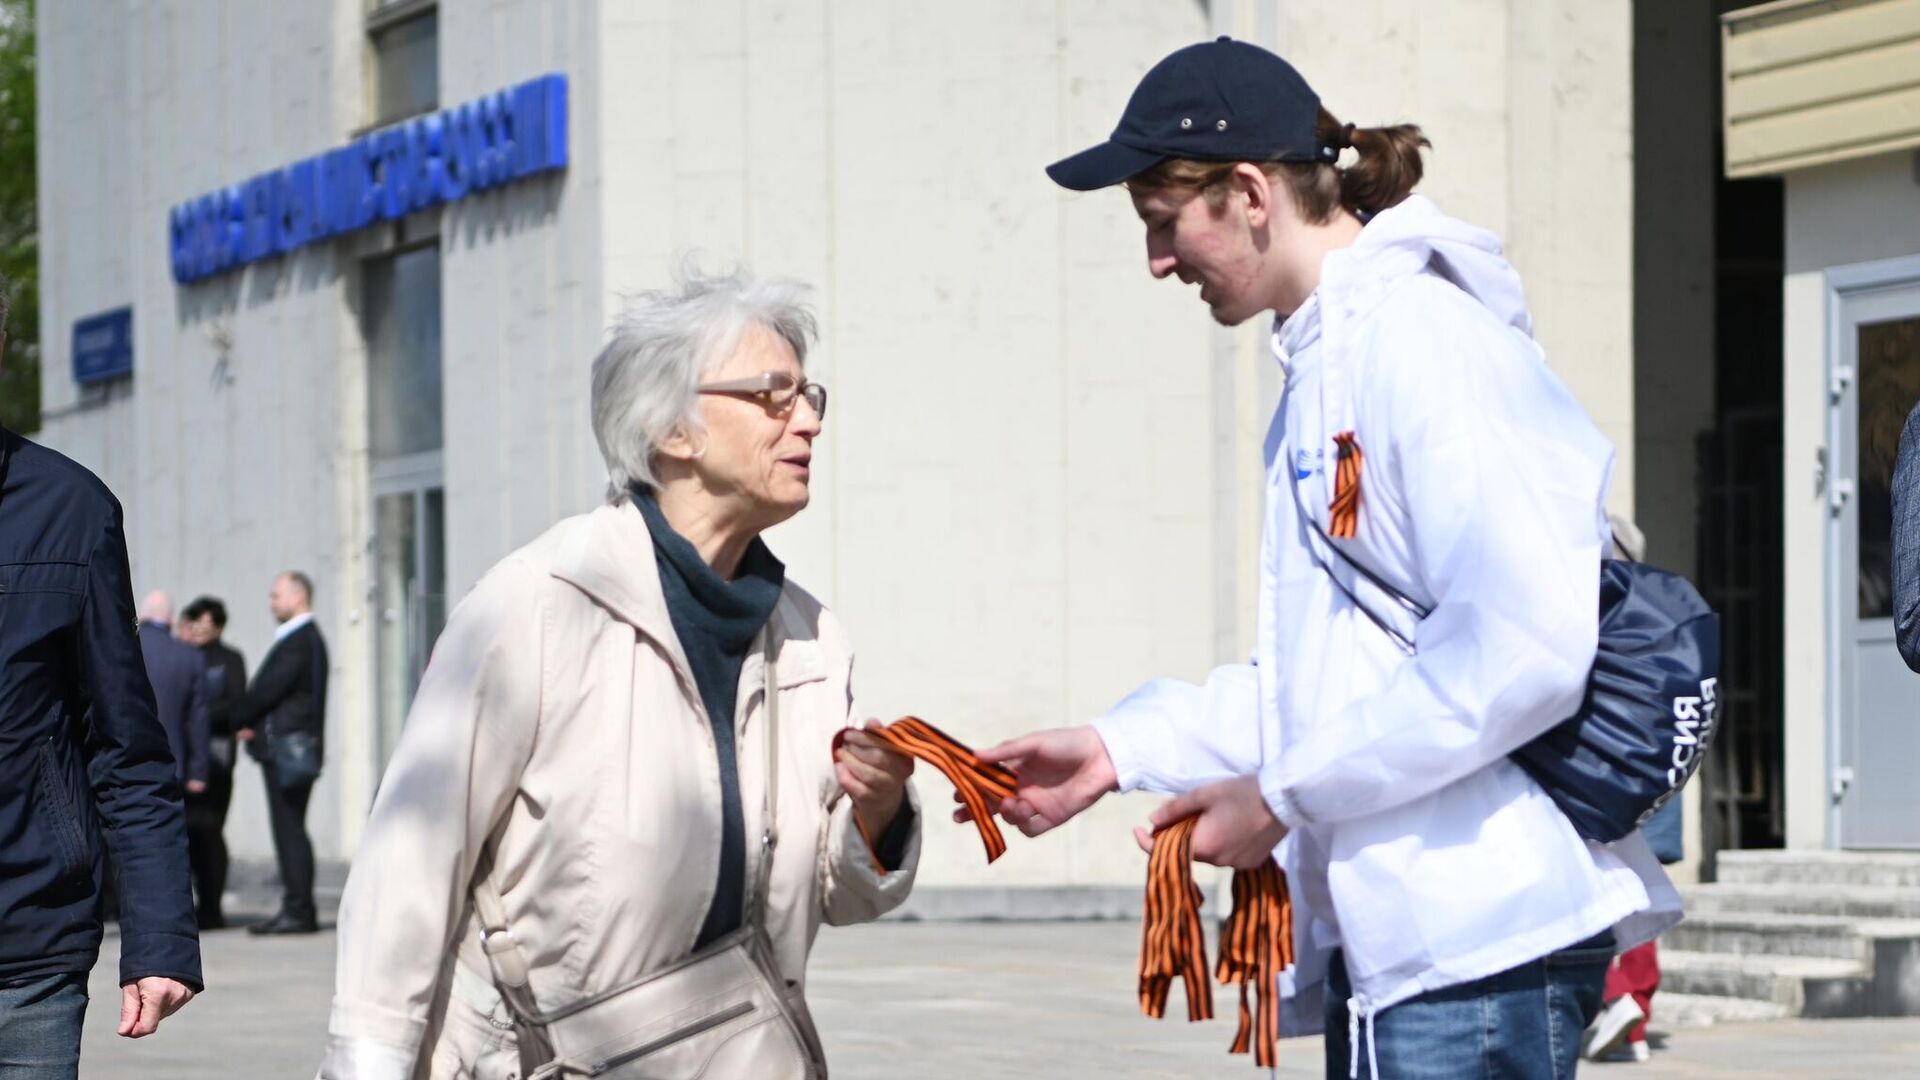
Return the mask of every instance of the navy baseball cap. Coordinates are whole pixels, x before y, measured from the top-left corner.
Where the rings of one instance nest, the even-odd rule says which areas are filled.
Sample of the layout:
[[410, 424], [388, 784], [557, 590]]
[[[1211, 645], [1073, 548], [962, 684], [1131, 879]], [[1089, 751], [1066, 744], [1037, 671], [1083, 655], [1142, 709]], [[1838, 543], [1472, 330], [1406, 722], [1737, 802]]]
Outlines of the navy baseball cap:
[[1338, 150], [1323, 144], [1316, 134], [1320, 100], [1300, 74], [1280, 56], [1259, 47], [1223, 36], [1214, 41], [1181, 48], [1155, 65], [1136, 87], [1110, 140], [1048, 166], [1047, 175], [1063, 187], [1084, 192], [1119, 184], [1167, 159], [1177, 158], [1208, 161], [1336, 161]]

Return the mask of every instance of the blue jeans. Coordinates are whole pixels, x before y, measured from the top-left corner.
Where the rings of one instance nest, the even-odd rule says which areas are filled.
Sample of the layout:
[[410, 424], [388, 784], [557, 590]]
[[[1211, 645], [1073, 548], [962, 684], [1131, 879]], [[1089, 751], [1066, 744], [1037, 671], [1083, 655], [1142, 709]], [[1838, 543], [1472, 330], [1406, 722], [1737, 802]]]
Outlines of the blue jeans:
[[66, 974], [41, 977], [17, 983], [0, 984], [0, 1080], [73, 1080], [77, 1079], [82, 1027], [87, 1001], [87, 977], [83, 974]]
[[[1607, 967], [1615, 949], [1610, 931], [1562, 950], [1477, 981], [1432, 991], [1382, 1010], [1373, 1017], [1371, 1033], [1364, 1018], [1358, 1023], [1357, 1076], [1378, 1080], [1573, 1080], [1584, 1030], [1599, 1012]], [[1329, 967], [1325, 1046], [1325, 1076], [1348, 1077], [1356, 1055], [1350, 1040], [1347, 999], [1352, 995], [1342, 952], [1335, 951]], [[1377, 1063], [1378, 1074], [1370, 1073], [1370, 1062]]]

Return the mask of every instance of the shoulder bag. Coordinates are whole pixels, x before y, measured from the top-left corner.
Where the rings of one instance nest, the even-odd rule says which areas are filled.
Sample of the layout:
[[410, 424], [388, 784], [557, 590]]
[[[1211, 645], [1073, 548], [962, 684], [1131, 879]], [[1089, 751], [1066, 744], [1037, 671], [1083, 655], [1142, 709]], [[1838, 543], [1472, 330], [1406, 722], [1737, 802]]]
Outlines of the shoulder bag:
[[777, 841], [778, 686], [771, 633], [765, 636], [765, 734], [767, 778], [757, 881], [749, 893], [742, 927], [678, 962], [630, 982], [550, 1012], [540, 1012], [530, 993], [527, 961], [506, 919], [503, 902], [486, 859], [475, 878], [473, 896], [494, 984], [511, 1011], [526, 1080], [559, 1080], [566, 1077], [605, 1077], [614, 1080], [689, 1080], [699, 1077], [752, 1077], [767, 1080], [826, 1080], [825, 1055], [799, 985], [782, 977], [765, 923], [772, 859]]
[[[1698, 768], [1718, 728], [1718, 617], [1685, 577], [1634, 561], [1606, 558], [1600, 566], [1598, 647], [1582, 704], [1576, 713], [1509, 755], [1558, 806], [1582, 838], [1610, 844], [1630, 834], [1679, 791]], [[1418, 620], [1430, 612], [1333, 543], [1300, 497], [1297, 474], [1289, 467], [1296, 507], [1323, 546]], [[1307, 541], [1310, 554], [1339, 590], [1407, 655], [1415, 655], [1415, 643], [1361, 600], [1321, 557], [1313, 539]]]

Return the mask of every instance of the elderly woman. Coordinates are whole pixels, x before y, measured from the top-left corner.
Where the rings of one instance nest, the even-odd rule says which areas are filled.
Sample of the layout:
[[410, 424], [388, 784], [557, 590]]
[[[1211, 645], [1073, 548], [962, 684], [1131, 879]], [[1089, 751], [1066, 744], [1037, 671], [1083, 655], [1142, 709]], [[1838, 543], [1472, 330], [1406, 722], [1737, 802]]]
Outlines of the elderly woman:
[[850, 724], [852, 649], [834, 616], [789, 580], [759, 534], [804, 509], [827, 396], [803, 371], [815, 324], [795, 283], [689, 272], [675, 289], [641, 295], [622, 315], [592, 370], [592, 424], [611, 477], [609, 505], [564, 521], [492, 568], [451, 616], [423, 679], [354, 862], [340, 911], [337, 986], [322, 1077], [813, 1076], [825, 1070], [800, 991], [818, 925], [871, 921], [906, 898], [918, 855], [918, 816], [908, 760]]

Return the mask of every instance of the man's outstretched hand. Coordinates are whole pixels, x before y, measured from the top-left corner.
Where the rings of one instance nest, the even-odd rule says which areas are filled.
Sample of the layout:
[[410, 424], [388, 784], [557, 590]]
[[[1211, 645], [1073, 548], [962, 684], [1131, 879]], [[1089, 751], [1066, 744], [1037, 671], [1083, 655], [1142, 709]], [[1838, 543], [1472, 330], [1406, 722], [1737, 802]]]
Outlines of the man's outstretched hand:
[[[1265, 865], [1289, 829], [1274, 816], [1261, 791], [1257, 776], [1248, 775], [1205, 785], [1165, 802], [1149, 816], [1156, 831], [1183, 819], [1198, 815], [1192, 842], [1192, 856], [1196, 861], [1239, 869], [1253, 869]], [[1155, 836], [1146, 829], [1135, 828], [1136, 838], [1142, 849], [1151, 852]]]
[[[975, 756], [983, 763], [1004, 765], [1018, 773], [1019, 781], [1014, 797], [1003, 800], [998, 808], [999, 817], [1032, 838], [1064, 823], [1118, 787], [1116, 772], [1098, 733], [1089, 725], [1037, 731], [979, 751]], [[954, 813], [955, 822], [969, 822], [970, 816], [963, 806]]]
[[178, 980], [157, 976], [150, 976], [123, 985], [123, 1001], [117, 1032], [120, 1036], [137, 1039], [154, 1033], [162, 1020], [189, 1002], [194, 996], [194, 991]]

